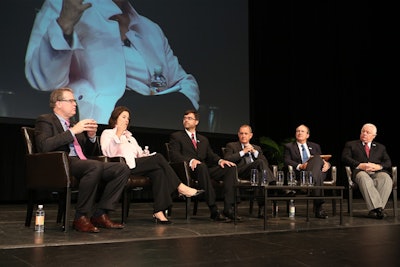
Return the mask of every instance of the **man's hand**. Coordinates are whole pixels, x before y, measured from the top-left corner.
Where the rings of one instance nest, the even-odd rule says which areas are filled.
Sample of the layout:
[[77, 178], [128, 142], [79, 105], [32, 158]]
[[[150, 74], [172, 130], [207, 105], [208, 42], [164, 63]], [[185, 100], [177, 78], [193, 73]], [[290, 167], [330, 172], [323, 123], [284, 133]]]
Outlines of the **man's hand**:
[[222, 159], [220, 159], [218, 163], [221, 168], [224, 168], [225, 165], [230, 166], [228, 167], [236, 166], [236, 164], [230, 161]]
[[76, 24], [80, 19], [84, 11], [92, 6], [92, 4], [90, 3], [83, 3], [83, 0], [63, 0], [62, 8], [60, 14], [59, 19], [58, 17], [57, 21], [63, 31], [64, 36], [65, 35], [70, 35], [73, 33], [74, 27]]
[[86, 119], [82, 120], [77, 123], [71, 128], [70, 129], [74, 134], [78, 134], [84, 132], [85, 130], [90, 138], [95, 138], [98, 126], [98, 125], [96, 121], [92, 119]]

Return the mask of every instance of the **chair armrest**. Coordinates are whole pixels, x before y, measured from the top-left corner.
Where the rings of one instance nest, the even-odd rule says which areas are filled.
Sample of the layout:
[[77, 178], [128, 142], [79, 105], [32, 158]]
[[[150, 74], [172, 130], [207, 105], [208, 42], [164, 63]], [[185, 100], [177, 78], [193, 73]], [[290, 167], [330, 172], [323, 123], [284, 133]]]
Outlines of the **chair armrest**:
[[25, 156], [26, 164], [26, 182], [28, 188], [63, 188], [71, 186], [71, 178], [69, 165], [69, 161], [67, 153], [63, 151], [56, 151], [52, 152], [48, 152], [28, 154]]
[[352, 179], [352, 172], [350, 166], [345, 166], [346, 176], [347, 176], [349, 188], [353, 188], [355, 184]]
[[392, 166], [392, 174], [393, 186], [393, 190], [397, 190], [397, 166]]
[[331, 178], [330, 180], [326, 180], [322, 183], [325, 185], [336, 185], [337, 177], [337, 170], [336, 166], [331, 166], [330, 175], [331, 173]]

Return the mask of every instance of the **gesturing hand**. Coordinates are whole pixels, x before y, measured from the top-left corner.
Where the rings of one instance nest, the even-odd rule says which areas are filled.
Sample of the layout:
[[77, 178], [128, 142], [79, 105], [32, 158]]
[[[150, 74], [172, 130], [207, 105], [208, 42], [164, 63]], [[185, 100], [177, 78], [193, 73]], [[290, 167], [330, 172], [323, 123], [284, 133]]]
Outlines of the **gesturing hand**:
[[62, 8], [60, 14], [59, 18], [57, 20], [58, 23], [62, 29], [64, 34], [67, 35], [71, 35], [73, 32], [74, 27], [76, 24], [80, 19], [84, 11], [92, 6], [92, 4], [90, 3], [83, 3], [83, 0], [63, 0]]

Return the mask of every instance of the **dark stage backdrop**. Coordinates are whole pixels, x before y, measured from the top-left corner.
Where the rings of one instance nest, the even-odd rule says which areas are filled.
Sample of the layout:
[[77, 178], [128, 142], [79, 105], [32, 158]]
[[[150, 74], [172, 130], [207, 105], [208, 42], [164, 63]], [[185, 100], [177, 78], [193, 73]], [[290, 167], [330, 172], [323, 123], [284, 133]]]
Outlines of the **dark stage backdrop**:
[[[236, 132], [238, 123], [249, 122], [249, 65], [248, 22], [248, 0], [132, 0], [133, 5], [139, 14], [147, 17], [157, 23], [164, 32], [170, 44], [182, 67], [196, 78], [199, 85], [200, 95], [200, 110], [202, 119], [198, 129], [206, 132], [232, 134]], [[49, 93], [33, 89], [26, 80], [24, 72], [24, 65], [25, 53], [34, 19], [37, 12], [41, 7], [43, 0], [5, 0], [1, 2], [0, 32], [4, 39], [0, 45], [0, 56], [1, 60], [0, 71], [1, 75], [0, 84], [0, 121], [19, 122], [21, 118], [35, 119], [39, 114], [49, 112], [48, 103]], [[163, 110], [173, 107], [174, 103], [165, 102], [159, 105], [160, 111], [155, 108], [149, 111], [153, 114], [160, 114], [154, 121], [144, 121], [134, 126], [139, 127], [154, 128], [181, 129], [182, 123], [182, 117], [163, 117]], [[148, 97], [150, 102], [153, 97]]]
[[340, 156], [346, 140], [358, 139], [362, 125], [368, 122], [374, 123], [378, 129], [378, 134], [375, 140], [385, 144], [394, 165], [399, 165], [398, 144], [398, 133], [397, 129], [399, 120], [398, 101], [394, 95], [398, 82], [397, 65], [398, 52], [394, 48], [397, 25], [394, 5], [368, 1], [333, 1], [266, 1], [264, 10], [260, 1], [251, 1], [250, 25], [251, 77], [251, 119], [257, 136], [268, 136], [279, 142], [289, 137], [293, 137], [297, 126], [304, 123], [311, 128], [310, 140], [320, 144], [324, 153], [333, 155], [332, 162], [340, 166]]

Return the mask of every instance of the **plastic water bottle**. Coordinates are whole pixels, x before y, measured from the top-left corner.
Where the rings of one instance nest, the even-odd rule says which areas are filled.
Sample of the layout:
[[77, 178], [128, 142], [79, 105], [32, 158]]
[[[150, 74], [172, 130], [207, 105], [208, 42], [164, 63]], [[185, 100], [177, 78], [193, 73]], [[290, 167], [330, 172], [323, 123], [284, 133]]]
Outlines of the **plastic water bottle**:
[[150, 154], [149, 147], [150, 146], [145, 146], [143, 152], [144, 155], [147, 156]]
[[154, 72], [151, 78], [150, 83], [150, 89], [152, 94], [156, 94], [166, 89], [167, 85], [166, 79], [163, 75], [162, 72], [162, 68], [161, 66], [157, 66], [154, 68]]
[[35, 227], [35, 232], [44, 232], [45, 213], [45, 212], [43, 208], [43, 205], [38, 205], [38, 209], [36, 210]]
[[289, 218], [293, 218], [294, 220], [295, 214], [295, 206], [294, 201], [295, 200], [291, 199], [289, 205]]

